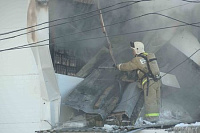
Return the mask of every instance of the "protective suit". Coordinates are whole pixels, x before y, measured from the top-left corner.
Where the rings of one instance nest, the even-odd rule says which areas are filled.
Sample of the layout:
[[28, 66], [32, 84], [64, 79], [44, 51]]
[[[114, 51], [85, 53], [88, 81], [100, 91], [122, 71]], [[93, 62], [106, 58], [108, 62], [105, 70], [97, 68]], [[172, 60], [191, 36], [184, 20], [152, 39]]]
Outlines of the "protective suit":
[[144, 91], [145, 112], [145, 116], [146, 120], [151, 122], [155, 122], [157, 121], [159, 117], [160, 107], [160, 79], [159, 70], [155, 56], [153, 53], [145, 53], [144, 49], [144, 45], [140, 42], [134, 42], [134, 46], [133, 44], [131, 47], [133, 50], [133, 54], [136, 56], [132, 60], [126, 63], [118, 64], [117, 67], [120, 71], [128, 71], [137, 70], [138, 78], [138, 87], [143, 89]]

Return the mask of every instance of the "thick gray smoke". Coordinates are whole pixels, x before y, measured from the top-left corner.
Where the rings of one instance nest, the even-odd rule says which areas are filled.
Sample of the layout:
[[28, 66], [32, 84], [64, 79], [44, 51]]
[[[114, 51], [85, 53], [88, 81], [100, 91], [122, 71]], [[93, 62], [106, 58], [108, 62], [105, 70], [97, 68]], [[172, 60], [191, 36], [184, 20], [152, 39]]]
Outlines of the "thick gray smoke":
[[[94, 13], [87, 14], [85, 15], [72, 18], [56, 22], [50, 24], [56, 24], [64, 22], [71, 22], [50, 29], [51, 35], [58, 36], [65, 36], [65, 37], [57, 39], [54, 40], [54, 41], [58, 47], [62, 47], [66, 49], [70, 49], [74, 51], [75, 51], [76, 56], [83, 60], [85, 62], [87, 62], [90, 58], [94, 56], [95, 53], [101, 48], [104, 43], [105, 39], [90, 40], [82, 41], [70, 42], [68, 41], [80, 40], [86, 38], [90, 38], [94, 37], [103, 36], [102, 30], [100, 29], [94, 30], [89, 32], [85, 32], [69, 36], [66, 35], [79, 32], [91, 29], [92, 28], [99, 27], [100, 25], [99, 16], [95, 16], [87, 19], [83, 19], [79, 21], [75, 21], [77, 20], [89, 16], [99, 13], [98, 12], [94, 12]], [[96, 10], [97, 7], [95, 5], [85, 4], [79, 3], [72, 0], [66, 0], [68, 1], [62, 0], [53, 0], [51, 1], [50, 2], [50, 6], [49, 10], [50, 14], [50, 20], [54, 20], [60, 18], [65, 18], [79, 14], [85, 13], [94, 10]], [[60, 43], [62, 42], [67, 42], [65, 43]]]
[[[184, 44], [185, 48], [182, 52], [179, 48], [178, 50], [184, 56], [188, 57], [187, 48], [189, 52], [190, 45], [195, 44], [196, 51], [200, 47], [199, 43], [200, 33], [200, 28], [189, 25], [189, 26], [176, 27], [167, 29], [150, 31], [151, 32], [144, 32], [133, 34], [122, 35], [115, 37], [109, 37], [114, 48], [129, 48], [129, 41], [141, 41], [145, 44], [147, 52], [157, 52], [165, 45], [172, 45], [177, 48], [181, 47], [180, 43]], [[104, 20], [106, 25], [121, 21], [144, 14], [155, 12], [189, 23], [200, 22], [199, 14], [200, 10], [200, 4], [196, 3], [189, 3], [178, 0], [154, 0], [152, 1], [146, 1], [135, 4], [107, 13], [103, 14]], [[92, 31], [78, 34], [71, 36], [67, 36], [63, 38], [54, 40], [55, 43], [64, 42], [69, 42], [55, 45], [68, 49], [72, 49], [76, 52], [76, 56], [86, 62], [90, 60], [103, 45], [107, 45], [105, 39], [96, 39], [84, 41], [72, 42], [67, 41], [77, 40], [85, 38], [88, 38], [104, 36], [101, 29], [99, 29]], [[195, 81], [188, 81], [189, 79], [184, 76], [179, 76], [178, 79], [182, 83], [190, 83], [187, 87], [181, 85], [181, 89], [174, 91], [165, 90], [165, 93], [169, 93], [165, 99], [165, 100], [179, 105], [189, 113], [193, 118], [200, 119], [199, 115], [200, 105], [200, 86], [193, 87], [193, 83], [199, 82], [199, 79], [191, 79]], [[163, 27], [178, 25], [182, 25], [183, 23], [158, 15], [148, 15], [143, 17], [113, 26], [106, 27], [109, 36], [110, 35], [120, 34], [136, 31], [148, 30]], [[50, 0], [50, 21], [59, 18], [67, 17], [97, 9], [97, 5], [91, 5], [74, 2], [73, 0]], [[55, 37], [77, 32], [101, 26], [98, 14], [97, 16], [87, 19], [55, 27], [50, 29], [51, 32]], [[199, 65], [195, 65], [194, 70], [186, 69], [192, 65], [187, 64], [185, 68], [175, 72], [177, 75], [181, 75], [185, 71], [192, 71], [195, 77], [199, 77], [200, 73]], [[111, 5], [124, 1], [125, 0], [99, 0], [101, 8]], [[103, 12], [127, 4], [127, 3], [119, 5], [102, 11]], [[178, 62], [173, 62], [174, 66], [182, 61], [182, 57], [179, 59], [174, 59]], [[174, 55], [173, 51], [169, 51], [165, 50], [166, 55]], [[65, 21], [71, 21], [82, 17], [78, 17], [77, 18], [64, 20]], [[94, 13], [83, 16], [82, 18], [87, 16], [96, 13]], [[186, 36], [188, 41], [183, 41]], [[118, 51], [114, 51], [116, 56]], [[182, 38], [178, 36], [183, 34]], [[194, 95], [194, 99], [190, 98]], [[200, 59], [198, 56], [196, 60]], [[178, 56], [173, 58], [179, 58]], [[163, 67], [167, 64], [166, 62]]]

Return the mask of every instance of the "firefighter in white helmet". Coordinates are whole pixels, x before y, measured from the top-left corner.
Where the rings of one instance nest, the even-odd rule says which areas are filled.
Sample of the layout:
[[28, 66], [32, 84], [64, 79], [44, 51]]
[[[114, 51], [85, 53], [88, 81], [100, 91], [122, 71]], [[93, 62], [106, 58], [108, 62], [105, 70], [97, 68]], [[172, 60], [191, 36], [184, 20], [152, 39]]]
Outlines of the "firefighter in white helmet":
[[141, 42], [130, 42], [131, 47], [133, 51], [133, 55], [136, 57], [132, 59], [132, 60], [126, 63], [122, 63], [117, 65], [117, 68], [121, 71], [128, 71], [137, 70], [138, 78], [138, 87], [143, 89], [144, 91], [145, 118], [147, 121], [154, 122], [158, 121], [160, 109], [160, 73], [158, 65], [154, 54], [152, 53], [145, 53], [144, 46], [145, 45]]

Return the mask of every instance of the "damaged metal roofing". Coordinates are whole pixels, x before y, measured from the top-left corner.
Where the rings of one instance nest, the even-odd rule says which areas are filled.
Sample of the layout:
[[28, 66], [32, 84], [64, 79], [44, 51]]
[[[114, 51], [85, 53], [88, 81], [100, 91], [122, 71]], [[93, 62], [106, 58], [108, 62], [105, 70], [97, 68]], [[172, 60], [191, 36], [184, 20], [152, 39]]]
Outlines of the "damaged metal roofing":
[[119, 104], [113, 112], [114, 113], [124, 112], [124, 114], [126, 114], [130, 119], [132, 114], [134, 108], [135, 108], [137, 102], [134, 101], [138, 101], [139, 98], [141, 93], [143, 92], [138, 88], [137, 89], [137, 84], [136, 82], [134, 83], [129, 84], [124, 93], [123, 94], [122, 98]]
[[[108, 50], [105, 50], [105, 48], [103, 48], [93, 57], [94, 58], [89, 61], [77, 75], [82, 75], [83, 77], [87, 75], [88, 75], [74, 90], [69, 96], [65, 102], [65, 104], [78, 110], [82, 110], [87, 113], [94, 114], [98, 114], [102, 116], [102, 118], [104, 118], [111, 113], [118, 103], [119, 103], [126, 85], [128, 84], [119, 80], [120, 73], [121, 72], [117, 70], [112, 68], [113, 63], [110, 56], [108, 54]], [[124, 53], [127, 53], [127, 57], [128, 57], [132, 56], [126, 52]], [[105, 57], [105, 54], [107, 58], [100, 58], [98, 58], [103, 56]], [[128, 49], [122, 49], [120, 51], [125, 51]]]
[[[86, 74], [87, 72], [85, 80], [80, 83], [69, 96], [65, 102], [65, 104], [78, 110], [82, 110], [86, 113], [93, 114], [99, 114], [102, 118], [106, 118], [109, 114], [114, 113], [123, 112], [130, 118], [136, 105], [140, 95], [141, 91], [136, 87], [136, 83], [129, 84], [127, 88], [127, 83], [120, 80], [119, 79], [121, 73], [117, 70], [111, 69], [113, 63], [107, 51], [105, 52], [98, 52], [99, 55], [94, 56], [95, 59], [91, 59], [92, 61], [85, 66], [84, 70], [81, 71], [83, 76], [85, 71]], [[164, 87], [163, 93], [169, 93], [169, 97], [179, 103], [179, 97], [183, 97], [180, 99], [185, 99], [185, 102], [182, 102], [182, 104], [187, 103], [191, 105], [185, 107], [188, 112], [195, 108], [194, 105], [198, 107], [200, 98], [197, 94], [200, 89], [200, 81], [199, 83], [200, 75], [200, 69], [198, 65], [193, 61], [189, 59], [185, 61], [185, 63], [178, 68], [171, 71], [170, 70], [174, 67], [181, 62], [187, 58], [183, 53], [179, 51], [173, 46], [168, 43], [160, 48], [156, 53], [157, 58], [161, 73], [162, 72], [166, 73], [171, 72], [169, 73], [176, 76], [181, 88], [182, 89], [176, 89], [176, 92], [172, 91], [173, 93], [170, 94], [170, 89], [174, 87]], [[132, 58], [129, 49], [123, 48], [114, 49], [114, 55], [118, 63], [125, 62]], [[108, 57], [104, 59], [95, 57], [102, 57], [104, 53]], [[190, 100], [183, 98], [191, 95]], [[193, 117], [199, 113], [194, 114], [193, 112]], [[192, 89], [191, 87], [195, 83]], [[178, 95], [177, 97], [173, 95]], [[196, 103], [194, 104], [194, 100]]]
[[[118, 82], [115, 80], [104, 80], [106, 79], [102, 78], [102, 75], [106, 77], [113, 77], [110, 79], [115, 79], [115, 77], [114, 76], [117, 71], [109, 70], [104, 70], [100, 69], [102, 70], [94, 70], [86, 79], [79, 84], [69, 96], [65, 102], [65, 104], [79, 110], [82, 110], [87, 113], [94, 114], [100, 114], [103, 118], [111, 112], [113, 108], [111, 109], [110, 109], [112, 102], [114, 102], [115, 99], [118, 100], [114, 103], [118, 102], [119, 94], [120, 91], [119, 90]], [[99, 98], [106, 89], [107, 89], [110, 91], [105, 97], [101, 99], [101, 103], [99, 103], [98, 107], [95, 107], [95, 103], [99, 101], [98, 100]], [[109, 90], [109, 87], [110, 88], [112, 89]]]

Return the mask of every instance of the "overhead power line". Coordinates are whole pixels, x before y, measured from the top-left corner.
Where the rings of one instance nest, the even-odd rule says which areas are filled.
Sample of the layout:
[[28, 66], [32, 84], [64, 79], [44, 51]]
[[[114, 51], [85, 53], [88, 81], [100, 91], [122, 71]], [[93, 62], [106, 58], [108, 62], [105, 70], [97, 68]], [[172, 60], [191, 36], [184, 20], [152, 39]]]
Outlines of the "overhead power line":
[[[20, 36], [24, 35], [37, 31], [45, 29], [51, 27], [60, 25], [65, 24], [65, 23], [59, 23], [61, 24], [51, 25], [53, 26], [44, 27], [39, 29], [24, 33], [13, 36], [12, 36], [5, 38], [1, 38], [0, 41], [14, 38]], [[179, 7], [184, 6], [189, 4], [191, 3], [189, 3], [185, 4], [176, 6], [161, 10], [155, 12], [167, 11], [165, 10], [167, 10]], [[83, 19], [87, 19], [88, 17], [86, 17], [84, 18], [72, 21], [66, 22], [66, 23], [70, 23], [76, 21], [82, 20]], [[140, 2], [143, 2], [141, 1], [137, 1], [134, 3], [133, 4]], [[152, 1], [150, 0], [144, 0], [147, 1]], [[96, 15], [100, 15], [98, 14], [93, 15], [95, 16]], [[127, 1], [127, 2], [131, 2], [132, 1]], [[121, 3], [125, 3], [125, 2], [121, 2]], [[93, 16], [89, 16], [89, 17], [93, 17]], [[108, 12], [103, 12], [106, 13]], [[34, 27], [36, 26], [31, 26]]]
[[[160, 14], [155, 12], [153, 13], [149, 13], [145, 14], [135, 17], [127, 19], [123, 21], [118, 22], [106, 25], [104, 26], [107, 27], [115, 25], [126, 22], [132, 20], [142, 17], [150, 15], [157, 15], [171, 19], [176, 21], [179, 22], [190, 25], [196, 27], [200, 27], [200, 26], [188, 23], [177, 19], [166, 15]], [[50, 39], [56, 39], [64, 37], [73, 35], [77, 34], [91, 31], [96, 30], [102, 28], [100, 25], [99, 27], [98, 27], [91, 29], [87, 30], [74, 33], [68, 34], [64, 34], [64, 35], [52, 38]]]
[[[76, 17], [81, 16], [95, 12], [99, 11], [98, 10], [94, 10], [89, 12], [79, 14], [77, 15], [72, 16], [68, 17], [62, 18], [57, 19], [45, 22], [32, 26], [26, 28], [22, 28], [20, 29], [7, 32], [3, 33], [0, 33], [0, 36], [3, 35], [9, 34], [17, 32], [31, 28], [43, 25], [49, 23], [55, 22], [58, 21], [72, 18]], [[153, 1], [151, 0], [143, 0], [139, 1], [127, 1], [118, 3], [107, 7], [101, 8], [101, 10], [102, 10], [115, 6], [123, 3], [134, 2], [136, 3], [146, 1]], [[187, 3], [187, 4], [180, 5], [172, 7], [158, 11], [155, 12], [159, 12], [175, 8], [182, 6], [184, 6], [189, 4], [191, 3]]]
[[[123, 35], [134, 34], [146, 32], [156, 31], [161, 30], [173, 28], [178, 27], [188, 26], [190, 24], [181, 24], [183, 25], [178, 25], [163, 27], [151, 29], [138, 31], [135, 31], [127, 33], [112, 35], [107, 36], [109, 37], [113, 37]], [[49, 45], [51, 44], [34, 45], [35, 44], [37, 43], [30, 43], [32, 44], [28, 44], [14, 47], [0, 50], [0, 52], [8, 51], [10, 50], [21, 49], [26, 48], [37, 47], [42, 46]], [[105, 36], [102, 36], [100, 37], [89, 38], [83, 39], [78, 40], [70, 41], [55, 43], [50, 43], [53, 44], [59, 44], [71, 42], [83, 41], [88, 40], [96, 39], [105, 38]], [[200, 22], [196, 22], [194, 23], [189, 23], [192, 24], [199, 24]], [[41, 42], [45, 42], [43, 41], [45, 40], [41, 41]]]
[[[20, 31], [28, 29], [39, 26], [46, 24], [51, 23], [62, 20], [64, 20], [72, 18], [81, 16], [95, 12], [98, 12], [98, 10], [94, 10], [89, 12], [79, 14], [72, 16], [68, 17], [60, 18], [45, 22], [32, 26], [24, 28], [23, 28], [16, 30], [11, 31], [3, 33], [0, 34], [0, 35], [4, 35], [17, 32]], [[112, 7], [113, 7], [117, 5], [130, 2], [134, 2], [139, 3], [137, 2], [142, 2], [142, 0], [138, 1], [128, 1], [117, 3], [113, 5], [111, 5], [100, 9], [102, 10]], [[143, 0], [146, 1], [152, 1], [150, 0]]]
[[[24, 35], [34, 32], [46, 29], [52, 27], [58, 26], [69, 23], [73, 22], [77, 22], [78, 21], [83, 20], [94, 17], [95, 16], [99, 15], [99, 13], [92, 15], [78, 19], [70, 21], [64, 22], [57, 24], [48, 26], [41, 28], [31, 31], [24, 33], [23, 33], [16, 35], [8, 37], [2, 38], [0, 40], [1, 41], [14, 38]], [[124, 5], [126, 6], [122, 6], [114, 9], [108, 10], [104, 12], [101, 13], [106, 13], [116, 10], [127, 7], [128, 6], [130, 6], [139, 2], [133, 2], [135, 3]], [[143, 1], [138, 1], [141, 2]]]
[[[196, 27], [200, 27], [200, 26], [196, 25], [192, 24], [194, 23], [189, 23], [173, 18], [172, 17], [161, 14], [155, 12], [153, 13], [149, 13], [138, 16], [131, 18], [130, 18], [126, 20], [110, 24], [104, 26], [106, 27], [111, 26], [122, 23], [135, 19], [149, 15], [157, 15], [165, 17], [179, 22], [189, 25]], [[74, 33], [68, 34], [67, 34], [60, 36], [52, 38], [53, 39], [58, 39], [64, 37], [73, 35], [85, 32], [87, 32], [98, 29], [103, 28], [101, 27], [102, 26], [91, 29], [87, 30]], [[36, 42], [24, 45], [21, 46], [27, 46], [43, 42], [50, 40], [51, 39], [46, 39]], [[102, 37], [96, 37], [94, 38], [90, 38], [78, 40], [73, 41], [69, 41], [69, 42], [82, 41], [93, 39], [97, 39]], [[141, 31], [139, 32], [144, 32], [145, 31]], [[180, 26], [182, 25], [177, 25]], [[62, 42], [65, 43], [67, 42]], [[140, 31], [136, 31], [138, 32]]]
[[181, 0], [183, 1], [193, 3], [200, 3], [200, 1], [196, 0], [197, 1], [185, 0]]
[[[139, 33], [146, 32], [155, 31], [167, 29], [178, 27], [188, 26], [190, 24], [185, 24], [181, 25], [177, 25], [164, 27], [163, 27], [151, 29], [146, 30], [136, 31], [125, 33], [118, 34], [114, 35], [108, 35], [108, 37], [113, 37], [122, 35], [126, 35], [130, 34]], [[102, 37], [96, 37], [88, 38], [77, 40], [63, 42], [55, 43], [58, 44], [65, 43], [74, 42], [83, 41], [96, 39], [105, 38], [105, 36], [100, 36]], [[199, 24], [200, 22], [196, 22], [194, 23], [189, 23], [192, 24]]]
[[[56, 39], [67, 36], [78, 34], [80, 33], [89, 31], [101, 28], [102, 27], [98, 27], [96, 28], [95, 28], [83, 31], [70, 34], [67, 34], [65, 35], [52, 38], [52, 39]], [[104, 25], [106, 26], [104, 27], [113, 25], [117, 24], [122, 23], [126, 21], [127, 21], [140, 17], [145, 16], [149, 14], [150, 14], [152, 13], [148, 13], [146, 14], [145, 14], [135, 17], [129, 19], [119, 22], [107, 25]], [[168, 10], [170, 10], [174, 8], [176, 8], [190, 4], [191, 3], [188, 3], [186, 4], [175, 6], [169, 8], [163, 9], [155, 12], [153, 13], [162, 12]], [[28, 46], [39, 43], [44, 42], [49, 40], [51, 39], [46, 39], [44, 40], [43, 40], [36, 42], [24, 45], [21, 46]]]

